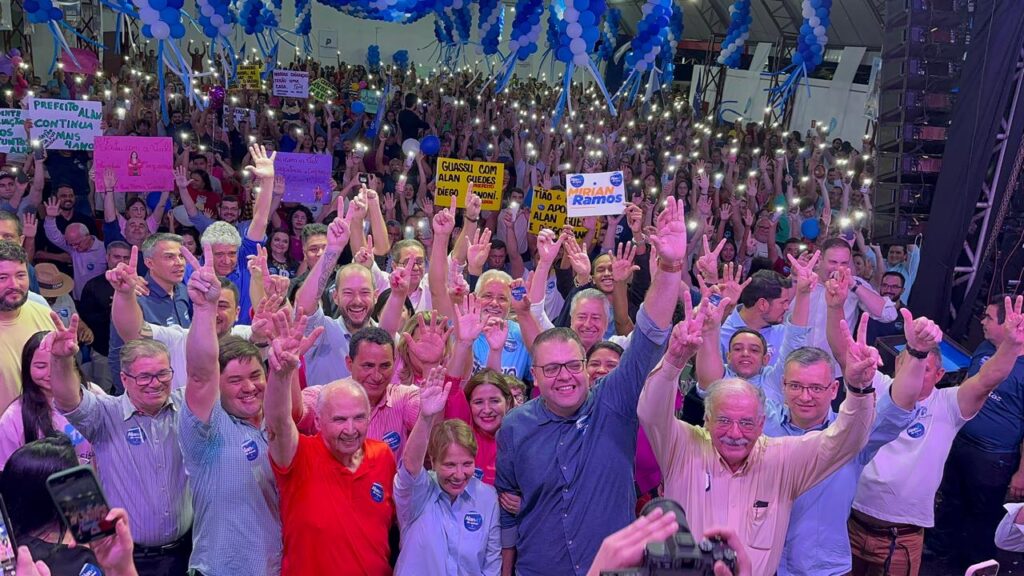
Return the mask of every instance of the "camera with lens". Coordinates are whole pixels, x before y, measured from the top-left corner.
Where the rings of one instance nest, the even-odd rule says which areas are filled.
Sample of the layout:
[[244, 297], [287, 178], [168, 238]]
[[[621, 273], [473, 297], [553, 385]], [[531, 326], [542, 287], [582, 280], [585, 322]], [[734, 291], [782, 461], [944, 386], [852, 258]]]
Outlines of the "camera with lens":
[[640, 515], [646, 515], [657, 508], [674, 513], [679, 528], [675, 534], [663, 541], [647, 543], [642, 566], [620, 570], [602, 571], [601, 576], [713, 576], [715, 562], [722, 561], [734, 575], [736, 571], [736, 553], [720, 538], [696, 540], [688, 526], [683, 508], [673, 500], [665, 498], [654, 498], [643, 509]]

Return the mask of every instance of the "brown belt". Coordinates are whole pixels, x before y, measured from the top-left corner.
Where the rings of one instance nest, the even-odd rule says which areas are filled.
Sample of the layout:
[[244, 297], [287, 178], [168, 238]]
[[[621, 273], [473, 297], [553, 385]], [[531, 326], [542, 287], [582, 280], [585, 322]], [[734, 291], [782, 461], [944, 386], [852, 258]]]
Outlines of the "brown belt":
[[894, 523], [878, 519], [857, 510], [853, 509], [851, 515], [852, 520], [866, 530], [876, 534], [901, 536], [915, 534], [925, 530], [921, 527], [907, 524]]

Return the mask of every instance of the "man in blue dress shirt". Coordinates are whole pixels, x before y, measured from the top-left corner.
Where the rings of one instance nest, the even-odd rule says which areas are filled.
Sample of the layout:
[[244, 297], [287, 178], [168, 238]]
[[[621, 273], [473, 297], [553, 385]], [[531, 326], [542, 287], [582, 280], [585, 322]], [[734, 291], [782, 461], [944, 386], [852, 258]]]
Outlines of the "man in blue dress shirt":
[[[633, 471], [638, 424], [636, 407], [645, 378], [660, 358], [670, 330], [686, 254], [686, 227], [682, 205], [669, 197], [666, 209], [658, 216], [657, 234], [650, 238], [659, 251], [658, 271], [639, 311], [630, 344], [618, 367], [591, 388], [585, 365], [583, 348], [577, 335], [567, 328], [553, 328], [539, 335], [534, 344], [532, 374], [541, 396], [506, 415], [499, 433], [496, 487], [502, 497], [503, 573], [510, 574], [517, 555], [516, 575], [582, 575], [587, 572], [604, 538], [634, 520], [636, 500]], [[521, 507], [508, 506], [510, 497], [521, 499]]]

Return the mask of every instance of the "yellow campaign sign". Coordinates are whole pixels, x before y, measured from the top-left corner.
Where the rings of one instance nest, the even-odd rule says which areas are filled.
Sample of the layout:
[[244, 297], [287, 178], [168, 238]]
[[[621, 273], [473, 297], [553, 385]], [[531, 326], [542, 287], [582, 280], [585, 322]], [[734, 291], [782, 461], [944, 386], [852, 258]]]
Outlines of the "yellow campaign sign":
[[238, 83], [243, 89], [252, 90], [260, 90], [262, 87], [262, 80], [261, 76], [263, 71], [263, 65], [261, 64], [243, 65], [239, 65], [237, 71], [237, 79]]
[[589, 230], [583, 225], [583, 218], [577, 217], [567, 217], [566, 192], [560, 189], [554, 189], [546, 190], [535, 186], [533, 194], [529, 225], [529, 234], [538, 235], [545, 228], [550, 229], [557, 233], [566, 225], [573, 226], [576, 240], [582, 240], [587, 234]]
[[460, 160], [448, 158], [438, 158], [435, 196], [434, 201], [435, 205], [441, 207], [449, 207], [453, 204], [450, 198], [455, 197], [457, 208], [465, 208], [468, 183], [473, 181], [473, 192], [482, 198], [482, 210], [496, 211], [501, 209], [502, 188], [504, 179], [504, 165], [500, 163]]

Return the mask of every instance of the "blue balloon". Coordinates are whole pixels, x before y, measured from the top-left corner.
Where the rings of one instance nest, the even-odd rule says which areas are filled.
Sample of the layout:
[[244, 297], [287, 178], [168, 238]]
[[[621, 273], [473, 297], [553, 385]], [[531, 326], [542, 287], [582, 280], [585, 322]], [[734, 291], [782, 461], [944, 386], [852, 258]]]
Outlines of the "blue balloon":
[[803, 55], [799, 52], [795, 52], [792, 57], [792, 62], [795, 64], [799, 65], [804, 63], [804, 59]]
[[805, 238], [811, 240], [817, 239], [820, 234], [820, 227], [817, 219], [807, 219], [801, 225], [801, 235]]
[[596, 23], [596, 18], [594, 13], [587, 11], [580, 13], [579, 20], [580, 25], [584, 28], [584, 33], [589, 28], [594, 27]]
[[155, 10], [159, 11], [167, 7], [167, 0], [150, 0], [150, 7]]
[[583, 38], [589, 45], [593, 45], [597, 41], [600, 36], [600, 31], [596, 28], [588, 28], [583, 31]]
[[175, 39], [180, 39], [184, 37], [186, 32], [185, 28], [182, 24], [178, 23], [174, 23], [171, 27], [171, 37]]
[[568, 46], [560, 46], [556, 52], [556, 56], [559, 61], [564, 62], [568, 62], [572, 60], [572, 52]]
[[437, 136], [432, 134], [423, 137], [420, 142], [420, 149], [425, 155], [430, 156], [438, 154], [440, 150], [441, 142]]
[[365, 106], [363, 102], [359, 101], [354, 101], [351, 106], [351, 109], [354, 114], [361, 114], [365, 112]]
[[182, 0], [167, 0], [167, 5], [168, 7], [172, 7], [180, 10], [182, 7], [183, 9], [184, 1]]
[[142, 27], [142, 32], [143, 36], [148, 37], [152, 37], [152, 35], [150, 25], [146, 24], [145, 23]]
[[35, 0], [25, 0], [23, 4], [24, 10], [30, 13], [33, 13], [40, 9], [39, 3]]
[[62, 10], [54, 7], [55, 8], [50, 8], [49, 12], [49, 16], [51, 20], [62, 20], [64, 17]]
[[823, 6], [815, 8], [815, 13], [819, 18], [827, 18], [829, 14], [829, 8]]

